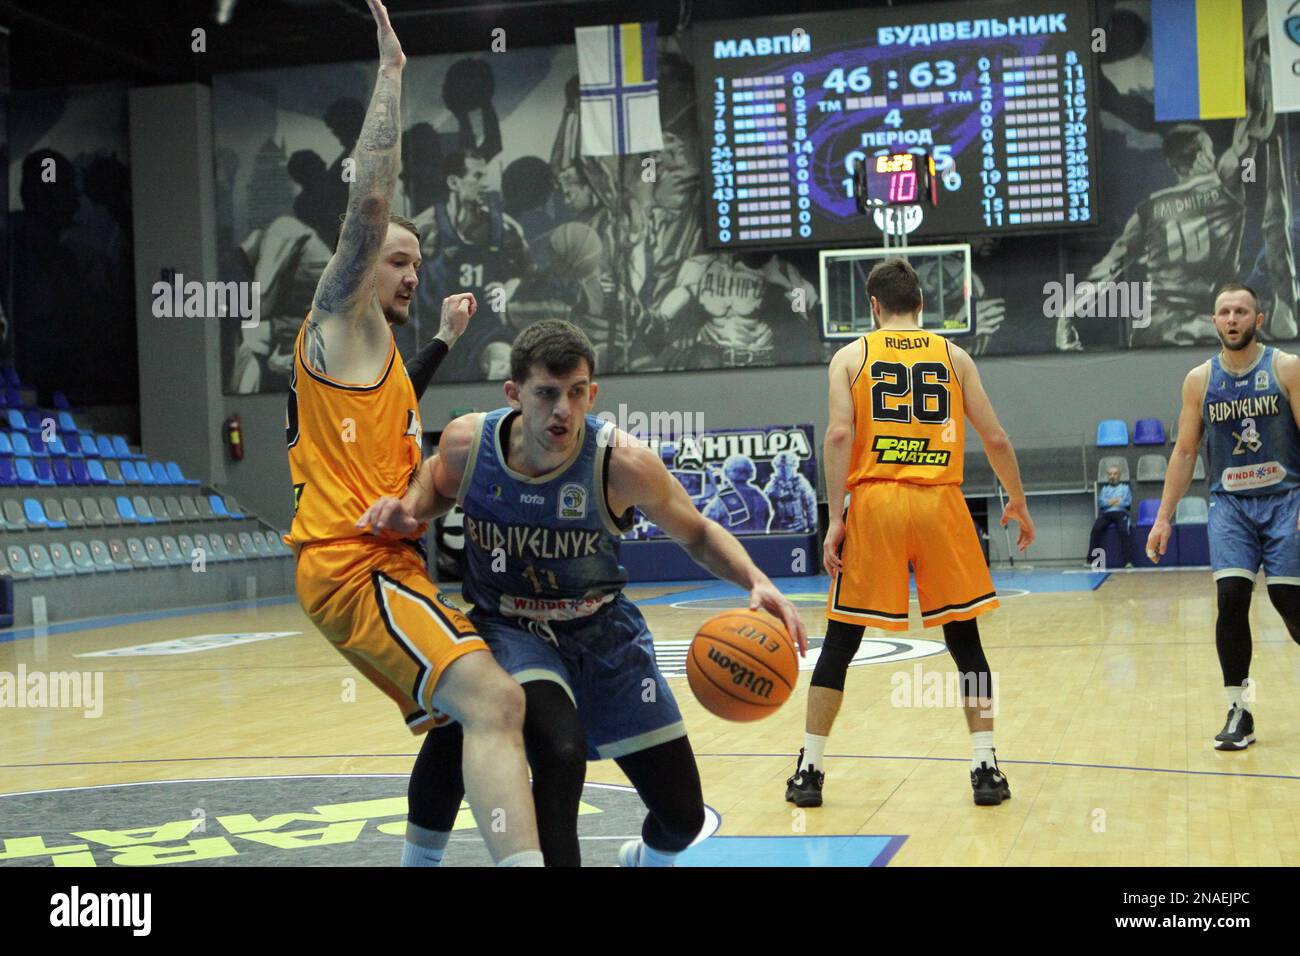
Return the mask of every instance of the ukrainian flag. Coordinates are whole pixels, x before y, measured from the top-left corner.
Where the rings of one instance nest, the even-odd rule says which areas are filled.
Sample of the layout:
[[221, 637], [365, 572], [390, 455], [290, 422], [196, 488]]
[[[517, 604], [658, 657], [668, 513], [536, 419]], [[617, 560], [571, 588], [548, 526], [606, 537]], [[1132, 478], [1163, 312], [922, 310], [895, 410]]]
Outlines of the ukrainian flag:
[[656, 23], [650, 22], [578, 28], [574, 31], [578, 57], [580, 94], [581, 153], [585, 155], [614, 155], [647, 152], [663, 148], [655, 68]]
[[1171, 121], [1237, 118], [1245, 115], [1245, 74], [1242, 0], [1152, 0], [1152, 33], [1155, 86], [1155, 117], [1157, 121]]

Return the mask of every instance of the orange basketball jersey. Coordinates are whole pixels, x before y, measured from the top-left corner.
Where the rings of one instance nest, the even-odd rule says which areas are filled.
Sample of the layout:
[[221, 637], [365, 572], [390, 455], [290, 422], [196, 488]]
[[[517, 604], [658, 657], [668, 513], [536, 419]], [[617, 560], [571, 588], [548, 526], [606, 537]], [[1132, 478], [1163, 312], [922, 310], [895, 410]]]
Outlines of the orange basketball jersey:
[[891, 480], [921, 484], [958, 484], [962, 481], [964, 444], [964, 406], [962, 392], [952, 361], [949, 344], [943, 337], [920, 329], [879, 329], [864, 336], [865, 355], [850, 387], [855, 407], [855, 429], [848, 488], [873, 480]]
[[286, 419], [286, 434], [296, 510], [286, 542], [296, 549], [308, 543], [361, 536], [364, 532], [354, 524], [374, 501], [383, 496], [402, 497], [421, 462], [421, 429], [417, 398], [391, 335], [387, 360], [377, 381], [372, 384], [346, 384], [312, 369], [305, 360], [306, 319], [297, 337]]

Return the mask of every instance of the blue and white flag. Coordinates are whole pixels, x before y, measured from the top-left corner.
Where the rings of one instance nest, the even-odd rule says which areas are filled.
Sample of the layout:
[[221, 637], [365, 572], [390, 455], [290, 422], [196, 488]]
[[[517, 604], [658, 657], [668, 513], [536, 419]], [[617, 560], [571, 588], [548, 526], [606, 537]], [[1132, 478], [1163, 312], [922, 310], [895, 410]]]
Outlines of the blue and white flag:
[[589, 156], [618, 155], [656, 151], [663, 147], [655, 66], [656, 24], [652, 22], [575, 28], [575, 43], [579, 59], [581, 154]]

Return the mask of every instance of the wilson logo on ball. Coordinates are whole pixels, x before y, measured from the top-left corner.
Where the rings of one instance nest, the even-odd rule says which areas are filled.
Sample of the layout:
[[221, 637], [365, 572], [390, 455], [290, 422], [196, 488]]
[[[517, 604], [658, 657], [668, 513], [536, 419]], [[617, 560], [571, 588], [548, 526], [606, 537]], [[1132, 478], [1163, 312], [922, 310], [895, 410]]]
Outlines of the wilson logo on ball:
[[753, 693], [766, 699], [770, 697], [774, 685], [772, 680], [757, 677], [754, 671], [724, 654], [719, 652], [716, 648], [710, 647], [707, 655], [710, 660], [717, 664], [719, 668], [730, 673], [732, 683], [738, 686], [742, 685]]

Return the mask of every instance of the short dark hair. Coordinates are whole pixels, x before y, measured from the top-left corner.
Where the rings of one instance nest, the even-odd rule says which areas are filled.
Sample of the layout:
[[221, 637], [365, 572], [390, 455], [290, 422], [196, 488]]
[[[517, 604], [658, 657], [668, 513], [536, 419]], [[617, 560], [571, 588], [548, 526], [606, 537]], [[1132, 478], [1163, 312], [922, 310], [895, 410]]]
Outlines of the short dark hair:
[[[416, 238], [418, 243], [422, 242], [419, 231], [414, 222], [407, 218], [396, 214], [390, 213], [388, 217], [389, 224], [395, 224], [410, 231]], [[343, 227], [346, 220], [346, 215], [340, 215], [333, 246], [333, 251], [337, 251]]]
[[587, 335], [577, 326], [567, 321], [556, 319], [543, 319], [525, 328], [516, 338], [512, 346], [510, 361], [511, 379], [517, 384], [523, 384], [536, 364], [541, 364], [553, 375], [567, 375], [576, 369], [581, 361], [586, 361], [590, 377], [595, 375], [595, 351]]
[[468, 149], [454, 151], [445, 157], [441, 166], [441, 173], [444, 181], [451, 176], [462, 177], [467, 173], [467, 160], [473, 158], [486, 162], [487, 158], [478, 148], [472, 147]]
[[1261, 312], [1259, 296], [1254, 289], [1244, 284], [1234, 281], [1230, 281], [1221, 285], [1215, 294], [1215, 303], [1222, 294], [1226, 293], [1244, 291], [1250, 294], [1255, 304], [1255, 314]]
[[892, 257], [878, 263], [871, 271], [866, 282], [867, 295], [878, 300], [883, 314], [912, 314], [922, 306], [921, 287], [915, 270], [904, 258]]
[[1192, 124], [1178, 124], [1165, 133], [1162, 142], [1162, 150], [1169, 165], [1177, 172], [1181, 173], [1191, 169], [1200, 154], [1206, 152], [1213, 153], [1213, 143], [1208, 134], [1199, 126]]

